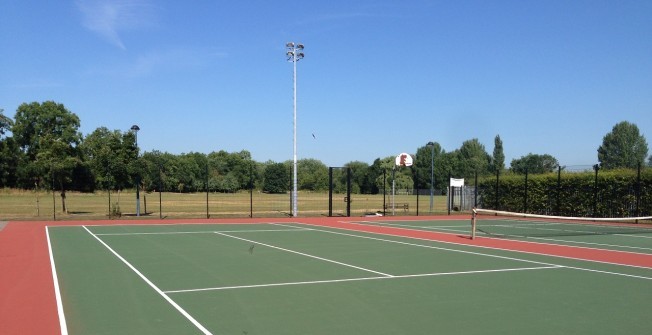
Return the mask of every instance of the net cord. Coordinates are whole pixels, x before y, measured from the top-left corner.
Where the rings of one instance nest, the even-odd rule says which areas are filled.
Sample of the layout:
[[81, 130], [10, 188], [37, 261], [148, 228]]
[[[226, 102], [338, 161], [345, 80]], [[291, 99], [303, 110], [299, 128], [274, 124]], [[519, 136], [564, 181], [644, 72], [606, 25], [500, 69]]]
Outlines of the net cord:
[[504, 211], [493, 210], [479, 209], [474, 208], [472, 212], [472, 220], [475, 220], [478, 214], [484, 214], [488, 215], [513, 217], [532, 218], [548, 219], [567, 220], [582, 221], [601, 222], [618, 222], [629, 221], [648, 220], [652, 220], [652, 216], [644, 217], [635, 217], [613, 218], [602, 218], [580, 217], [572, 217], [556, 216], [533, 214], [519, 213]]

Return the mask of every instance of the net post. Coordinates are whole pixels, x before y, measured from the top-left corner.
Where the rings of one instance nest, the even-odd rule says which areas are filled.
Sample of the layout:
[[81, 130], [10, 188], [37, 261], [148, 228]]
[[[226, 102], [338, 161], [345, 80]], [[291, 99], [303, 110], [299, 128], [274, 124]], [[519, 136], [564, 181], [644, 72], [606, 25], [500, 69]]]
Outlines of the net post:
[[471, 229], [471, 239], [474, 240], [476, 236], [476, 220], [477, 212], [475, 206], [472, 210]]

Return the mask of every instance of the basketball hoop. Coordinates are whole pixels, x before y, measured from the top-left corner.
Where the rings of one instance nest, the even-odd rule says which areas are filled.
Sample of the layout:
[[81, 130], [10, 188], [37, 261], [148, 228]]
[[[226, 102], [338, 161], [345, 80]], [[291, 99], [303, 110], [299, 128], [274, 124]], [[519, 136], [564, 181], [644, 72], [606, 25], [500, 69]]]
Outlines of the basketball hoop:
[[397, 156], [396, 157], [395, 161], [395, 165], [399, 167], [409, 167], [413, 165], [413, 159], [411, 155], [406, 153], [402, 153]]

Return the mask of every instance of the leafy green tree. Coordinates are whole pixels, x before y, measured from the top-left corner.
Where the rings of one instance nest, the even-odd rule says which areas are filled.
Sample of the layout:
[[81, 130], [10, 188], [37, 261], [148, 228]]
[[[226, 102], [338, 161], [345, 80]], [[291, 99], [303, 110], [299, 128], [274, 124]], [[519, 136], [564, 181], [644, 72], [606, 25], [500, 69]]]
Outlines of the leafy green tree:
[[320, 161], [315, 159], [301, 159], [297, 161], [297, 169], [298, 189], [302, 190], [319, 191], [323, 191], [328, 189], [328, 167]]
[[79, 147], [82, 137], [79, 131], [80, 123], [78, 116], [66, 109], [64, 105], [49, 101], [42, 103], [34, 102], [29, 104], [23, 103], [18, 107], [12, 132], [17, 143], [26, 157], [24, 173], [25, 177], [38, 183], [48, 179], [61, 190], [62, 210], [67, 213], [65, 197], [66, 186], [72, 181], [73, 172], [83, 164]]
[[0, 108], [0, 187], [16, 187], [16, 173], [20, 158], [20, 152], [16, 143], [13, 137], [5, 137], [5, 135], [11, 128], [13, 126], [13, 122], [10, 118], [3, 115], [3, 110]]
[[490, 167], [489, 171], [493, 174], [499, 171], [503, 171], [505, 168], [505, 157], [503, 147], [503, 143], [499, 135], [496, 135], [494, 142], [494, 147]]
[[357, 194], [364, 193], [369, 194], [371, 191], [373, 183], [369, 185], [369, 180], [367, 179], [367, 175], [369, 168], [369, 164], [359, 161], [352, 161], [344, 165], [344, 169], [342, 170], [341, 181], [342, 185], [346, 185], [347, 172], [347, 168], [351, 168], [351, 184], [352, 192]]
[[253, 172], [254, 182], [257, 178], [258, 172], [256, 168], [256, 164], [253, 160], [249, 151], [243, 150], [239, 152], [229, 153], [222, 150], [218, 152], [212, 152], [208, 155], [208, 159], [210, 168], [210, 184], [216, 187], [211, 189], [223, 192], [233, 192], [242, 189], [248, 189]]
[[[418, 148], [417, 151], [413, 167], [417, 171], [418, 175], [417, 188], [422, 189], [429, 189], [431, 184], [431, 172], [435, 176], [435, 180], [442, 179], [441, 165], [442, 165], [441, 159], [443, 152], [439, 143], [433, 142], [432, 146], [426, 145]], [[434, 152], [434, 162], [433, 159], [433, 150]]]
[[288, 191], [290, 183], [290, 171], [287, 166], [287, 164], [281, 163], [272, 163], [267, 165], [264, 172], [263, 185], [263, 192], [280, 194]]
[[135, 136], [129, 132], [122, 133], [119, 129], [111, 131], [105, 127], [100, 127], [85, 137], [81, 147], [95, 180], [96, 187], [108, 190], [116, 189], [121, 190], [129, 185], [130, 179], [128, 167], [131, 161], [137, 156], [135, 142]]
[[531, 153], [518, 159], [513, 159], [510, 166], [510, 170], [515, 173], [520, 174], [525, 174], [526, 172], [529, 174], [537, 174], [553, 172], [559, 165], [557, 159], [552, 156], [548, 154], [539, 155]]
[[491, 158], [486, 151], [484, 146], [476, 139], [472, 139], [464, 142], [459, 150], [459, 163], [457, 172], [460, 177], [469, 178], [473, 177], [477, 171], [478, 174], [484, 174], [488, 171], [489, 163]]
[[0, 108], [0, 138], [1, 138], [5, 135], [7, 131], [11, 131], [10, 130], [13, 125], [13, 121], [8, 117], [3, 114], [4, 110]]
[[625, 168], [636, 168], [639, 163], [643, 163], [648, 152], [648, 146], [644, 136], [640, 134], [638, 127], [635, 124], [624, 121], [617, 124], [613, 127], [612, 131], [604, 136], [602, 145], [598, 149], [598, 157], [601, 167], [606, 169]]

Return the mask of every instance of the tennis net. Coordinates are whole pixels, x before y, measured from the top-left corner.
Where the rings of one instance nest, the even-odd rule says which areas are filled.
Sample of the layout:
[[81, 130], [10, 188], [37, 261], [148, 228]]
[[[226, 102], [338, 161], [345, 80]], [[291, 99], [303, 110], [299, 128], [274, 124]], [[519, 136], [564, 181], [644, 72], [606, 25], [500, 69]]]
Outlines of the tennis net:
[[571, 236], [594, 235], [647, 234], [652, 235], [652, 217], [604, 218], [570, 217], [540, 215], [481, 209], [474, 209], [472, 213], [472, 238], [479, 236], [512, 238], [527, 237]]

